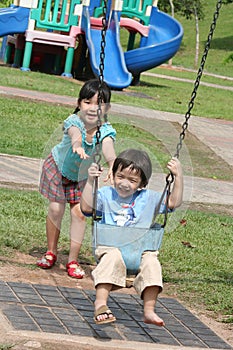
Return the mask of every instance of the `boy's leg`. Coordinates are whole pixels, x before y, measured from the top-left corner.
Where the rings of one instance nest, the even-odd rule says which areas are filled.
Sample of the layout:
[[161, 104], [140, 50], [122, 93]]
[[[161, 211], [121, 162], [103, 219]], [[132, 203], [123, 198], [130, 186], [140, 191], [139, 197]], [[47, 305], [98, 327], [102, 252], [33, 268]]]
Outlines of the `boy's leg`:
[[110, 247], [104, 247], [100, 246], [95, 251], [95, 255], [98, 261], [99, 261], [96, 267], [92, 272], [92, 275], [94, 282], [95, 287], [100, 284], [110, 284], [115, 286], [119, 288], [125, 287], [126, 283], [126, 267], [123, 260], [121, 253], [118, 248]]
[[155, 307], [158, 295], [162, 290], [162, 275], [161, 266], [159, 261], [157, 257], [159, 252], [148, 251], [143, 253], [141, 261], [139, 273], [136, 277], [134, 282], [134, 286], [138, 294], [140, 295], [144, 302], [144, 322], [154, 324], [160, 326], [164, 326], [164, 322], [155, 312]]
[[92, 272], [94, 283], [96, 290], [96, 298], [94, 303], [95, 307], [95, 320], [100, 323], [109, 320], [108, 322], [111, 322], [115, 320], [115, 318], [110, 310], [108, 309], [107, 304], [109, 294], [112, 288], [118, 288], [125, 287], [126, 281], [126, 269], [121, 253], [118, 248], [110, 247], [100, 247], [95, 251], [96, 257], [99, 261], [96, 267]]
[[96, 298], [94, 303], [95, 307], [95, 320], [98, 322], [102, 322], [108, 320], [109, 320], [109, 322], [114, 320], [115, 322], [115, 318], [110, 310], [107, 308], [102, 308], [105, 306], [107, 307], [107, 303], [109, 295], [110, 292], [112, 288], [112, 284], [104, 283], [106, 284], [98, 284], [96, 287]]
[[143, 293], [144, 309], [144, 321], [145, 323], [154, 324], [158, 326], [165, 326], [165, 324], [163, 320], [155, 313], [155, 307], [158, 295], [161, 289], [157, 286], [152, 286], [146, 288]]

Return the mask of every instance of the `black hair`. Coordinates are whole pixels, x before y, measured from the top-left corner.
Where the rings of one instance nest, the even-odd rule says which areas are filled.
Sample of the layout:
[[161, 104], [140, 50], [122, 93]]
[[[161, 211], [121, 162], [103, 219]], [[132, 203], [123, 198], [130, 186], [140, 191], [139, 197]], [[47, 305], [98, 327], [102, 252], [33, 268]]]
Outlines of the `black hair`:
[[130, 167], [131, 170], [134, 170], [140, 175], [141, 179], [141, 186], [143, 187], [147, 186], [147, 185], [152, 174], [152, 164], [148, 154], [144, 151], [135, 149], [127, 149], [119, 154], [116, 158], [114, 162], [112, 170], [113, 172], [113, 177], [118, 169], [120, 170], [124, 170], [126, 168]]
[[[90, 79], [84, 84], [80, 90], [78, 100], [78, 104], [74, 112], [73, 111], [74, 114], [78, 112], [80, 110], [79, 106], [81, 101], [84, 99], [90, 99], [98, 92], [100, 87], [100, 83], [99, 79]], [[101, 96], [102, 101], [105, 103], [110, 103], [111, 95], [111, 90], [107, 84], [108, 83], [102, 82], [102, 86], [101, 91], [102, 91]]]

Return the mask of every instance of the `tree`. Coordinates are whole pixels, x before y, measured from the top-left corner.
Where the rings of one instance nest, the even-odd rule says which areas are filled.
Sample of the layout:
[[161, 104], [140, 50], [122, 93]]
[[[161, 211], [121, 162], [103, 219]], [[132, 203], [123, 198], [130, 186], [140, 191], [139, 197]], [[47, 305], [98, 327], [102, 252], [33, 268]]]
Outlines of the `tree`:
[[0, 8], [1, 7], [9, 7], [13, 2], [13, 0], [1, 0]]
[[[198, 62], [199, 52], [199, 20], [203, 20], [204, 18], [203, 6], [204, 0], [160, 0], [159, 5], [159, 9], [165, 12], [169, 12], [172, 10], [178, 13], [179, 13], [187, 19], [195, 19], [195, 23], [196, 43], [196, 47], [194, 65], [196, 67]], [[232, 2], [233, 0], [224, 0]], [[174, 7], [173, 9], [171, 8]]]
[[[175, 17], [174, 8], [173, 0], [169, 0], [170, 5], [171, 9], [171, 16], [174, 18]], [[169, 61], [169, 65], [172, 66], [172, 57]]]

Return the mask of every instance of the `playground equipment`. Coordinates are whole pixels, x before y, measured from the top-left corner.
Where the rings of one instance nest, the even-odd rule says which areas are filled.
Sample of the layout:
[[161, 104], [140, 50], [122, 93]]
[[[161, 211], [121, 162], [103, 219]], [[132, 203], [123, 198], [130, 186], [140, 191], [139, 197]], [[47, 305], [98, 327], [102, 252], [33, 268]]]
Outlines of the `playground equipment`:
[[[74, 72], [74, 66], [78, 67], [75, 56], [76, 45], [84, 58], [88, 56], [91, 68], [95, 76], [99, 75], [101, 32], [103, 13], [103, 0], [15, 0], [14, 5], [7, 9], [0, 9], [0, 36], [11, 35], [7, 43], [5, 60], [8, 64], [12, 54], [11, 49], [13, 45], [15, 49], [14, 66], [20, 66], [23, 71], [30, 70], [32, 55], [38, 45], [41, 56], [42, 52], [54, 54], [54, 61], [53, 72], [57, 73], [61, 70], [63, 57], [65, 57], [64, 67], [62, 75], [71, 77]], [[175, 55], [180, 46], [183, 34], [183, 30], [180, 24], [173, 18], [158, 10], [157, 1], [149, 0], [142, 1], [138, 0], [108, 0], [107, 5], [107, 18], [108, 24], [106, 32], [105, 65], [105, 81], [113, 88], [121, 89], [130, 85], [134, 76], [138, 76], [142, 72], [157, 66], [168, 60]], [[124, 28], [128, 33], [127, 49], [124, 53], [121, 43], [120, 32]]]

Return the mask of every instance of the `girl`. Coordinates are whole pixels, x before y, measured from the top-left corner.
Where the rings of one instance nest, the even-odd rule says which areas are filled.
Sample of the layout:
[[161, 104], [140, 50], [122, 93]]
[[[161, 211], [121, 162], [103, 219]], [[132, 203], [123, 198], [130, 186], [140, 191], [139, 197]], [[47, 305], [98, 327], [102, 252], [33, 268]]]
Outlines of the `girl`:
[[[98, 99], [99, 79], [94, 79], [86, 82], [80, 90], [78, 101], [78, 105], [73, 114], [64, 121], [64, 133], [62, 141], [53, 148], [43, 165], [39, 189], [42, 195], [49, 199], [48, 215], [46, 219], [47, 251], [43, 257], [37, 261], [37, 265], [44, 269], [51, 268], [55, 263], [57, 259], [57, 248], [60, 232], [62, 219], [65, 211], [66, 202], [70, 203], [70, 215], [71, 219], [70, 232], [70, 248], [68, 262], [66, 266], [68, 275], [71, 277], [81, 279], [85, 274], [77, 260], [84, 235], [85, 227], [85, 219], [80, 210], [80, 197], [88, 176], [88, 169], [93, 160], [97, 140], [96, 135], [98, 118], [97, 114], [98, 106]], [[115, 158], [114, 143], [116, 132], [108, 122], [104, 122], [100, 128], [100, 143], [104, 157], [109, 167], [109, 172], [106, 181], [110, 177], [112, 164]], [[103, 82], [101, 92], [102, 105], [101, 106], [101, 116], [105, 115], [108, 111], [110, 107], [111, 92], [107, 84]]]

